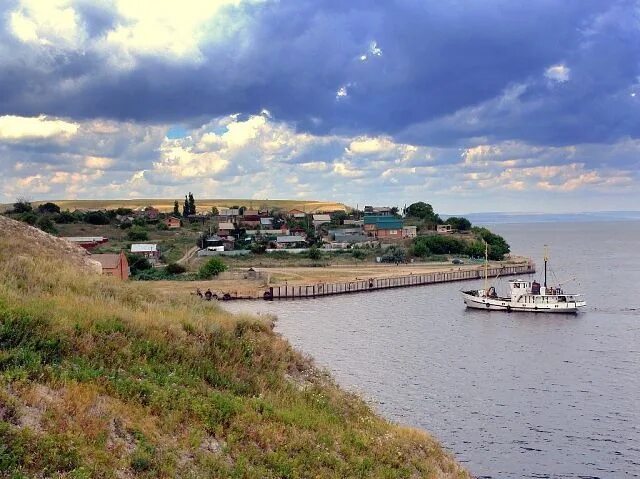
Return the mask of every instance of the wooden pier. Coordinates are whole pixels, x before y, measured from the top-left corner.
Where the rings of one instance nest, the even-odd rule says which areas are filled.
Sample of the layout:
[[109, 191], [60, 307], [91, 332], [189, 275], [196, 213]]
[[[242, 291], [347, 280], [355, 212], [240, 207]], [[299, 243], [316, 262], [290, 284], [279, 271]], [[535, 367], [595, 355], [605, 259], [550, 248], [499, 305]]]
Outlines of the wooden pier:
[[[319, 283], [311, 285], [287, 285], [270, 287], [264, 294], [264, 300], [315, 298], [318, 297], [372, 291], [385, 289], [426, 285], [447, 282], [481, 279], [484, 277], [484, 268], [443, 272], [437, 272], [425, 274], [413, 274], [384, 278], [375, 278], [363, 279], [345, 282], [327, 283]], [[535, 265], [532, 261], [519, 265], [488, 268], [487, 273], [488, 277], [531, 274], [535, 272]]]

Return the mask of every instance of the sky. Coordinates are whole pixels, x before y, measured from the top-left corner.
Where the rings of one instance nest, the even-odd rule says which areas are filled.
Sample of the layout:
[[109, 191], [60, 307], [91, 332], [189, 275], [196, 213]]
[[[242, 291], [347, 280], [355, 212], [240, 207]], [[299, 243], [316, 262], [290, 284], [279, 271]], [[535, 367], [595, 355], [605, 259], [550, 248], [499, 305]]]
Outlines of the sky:
[[398, 206], [424, 200], [443, 213], [494, 211], [568, 212], [640, 209], [640, 0], [434, 0], [204, 0], [1, 0], [0, 11], [0, 203], [26, 197], [32, 200], [138, 198], [181, 198], [189, 191], [202, 198], [307, 199], [340, 201], [352, 206], [368, 204]]

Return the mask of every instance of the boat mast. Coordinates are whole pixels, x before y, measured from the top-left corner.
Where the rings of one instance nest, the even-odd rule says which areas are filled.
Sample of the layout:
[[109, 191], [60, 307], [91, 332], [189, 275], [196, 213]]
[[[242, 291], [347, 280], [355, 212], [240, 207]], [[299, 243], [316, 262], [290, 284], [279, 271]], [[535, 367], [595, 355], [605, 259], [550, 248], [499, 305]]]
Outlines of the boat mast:
[[546, 289], [547, 285], [547, 272], [548, 252], [548, 247], [545, 243], [544, 248], [544, 286]]
[[485, 244], [485, 258], [484, 279], [484, 288], [486, 294], [487, 289], [488, 263], [488, 246], [487, 242], [483, 240]]

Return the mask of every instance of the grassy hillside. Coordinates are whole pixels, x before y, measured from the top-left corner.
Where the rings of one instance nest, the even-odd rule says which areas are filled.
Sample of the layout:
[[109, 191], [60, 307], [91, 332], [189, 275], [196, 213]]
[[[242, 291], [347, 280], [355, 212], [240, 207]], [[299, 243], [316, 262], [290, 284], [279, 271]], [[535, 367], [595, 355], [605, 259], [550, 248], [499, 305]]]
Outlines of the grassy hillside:
[[[213, 206], [218, 207], [243, 206], [256, 209], [266, 207], [266, 208], [299, 209], [309, 213], [324, 211], [345, 210], [349, 209], [342, 203], [323, 201], [283, 200], [239, 199], [205, 199], [195, 198], [197, 211], [210, 211]], [[179, 197], [164, 199], [125, 199], [103, 200], [52, 200], [64, 210], [68, 209], [72, 211], [76, 209], [116, 209], [120, 207], [127, 208], [137, 208], [151, 205], [165, 212], [173, 211], [175, 199], [179, 201], [181, 209], [184, 198]], [[36, 207], [45, 201], [35, 201], [31, 203]], [[12, 205], [0, 205], [0, 209], [3, 210]]]
[[420, 431], [394, 426], [377, 417], [363, 401], [342, 391], [272, 331], [271, 319], [230, 315], [217, 307], [186, 297], [158, 297], [141, 283], [121, 283], [91, 273], [85, 252], [30, 227], [0, 216], [0, 475], [11, 477], [209, 477], [220, 478], [469, 477], [430, 437]]

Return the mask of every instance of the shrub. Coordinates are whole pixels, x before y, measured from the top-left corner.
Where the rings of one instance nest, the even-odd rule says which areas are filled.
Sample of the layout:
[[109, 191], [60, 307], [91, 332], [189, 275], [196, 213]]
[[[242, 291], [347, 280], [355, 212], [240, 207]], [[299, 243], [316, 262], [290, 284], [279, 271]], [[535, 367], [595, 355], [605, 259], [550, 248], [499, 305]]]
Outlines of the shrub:
[[307, 254], [309, 258], [315, 261], [319, 260], [320, 259], [322, 255], [320, 251], [316, 246], [312, 246], [308, 251]]
[[60, 207], [54, 203], [50, 202], [48, 202], [38, 206], [38, 212], [42, 214], [49, 213], [49, 214], [60, 213]]
[[[427, 248], [431, 254], [462, 254], [465, 249], [465, 242], [452, 237], [437, 235], [433, 235], [429, 236], [425, 236], [414, 238], [414, 251], [417, 246], [421, 251], [423, 246]], [[419, 247], [418, 245], [424, 245]]]
[[127, 233], [128, 240], [133, 241], [144, 241], [148, 240], [148, 234], [147, 230], [138, 226], [133, 226]]
[[180, 274], [186, 272], [186, 268], [180, 264], [176, 263], [170, 263], [166, 268], [167, 272], [173, 275]]
[[206, 263], [201, 266], [198, 272], [198, 277], [201, 279], [209, 279], [213, 277], [218, 275], [218, 274], [227, 270], [227, 266], [223, 263], [221, 259], [214, 257], [209, 259]]
[[389, 263], [405, 263], [407, 256], [407, 252], [404, 248], [397, 246], [390, 246], [386, 251], [381, 258], [382, 262]]
[[126, 254], [131, 274], [134, 275], [140, 272], [140, 271], [149, 270], [153, 268], [152, 264], [150, 263], [148, 259], [142, 256], [137, 255], [129, 253]]
[[367, 255], [365, 251], [363, 251], [360, 249], [354, 249], [351, 253], [354, 259], [362, 259], [366, 258]]
[[110, 223], [110, 219], [107, 214], [101, 211], [93, 211], [87, 212], [84, 216], [84, 222], [95, 225], [106, 225]]
[[161, 231], [165, 231], [169, 229], [169, 228], [165, 222], [163, 221], [159, 221], [157, 225], [157, 229]]
[[55, 227], [53, 222], [49, 217], [45, 216], [41, 216], [36, 222], [36, 226], [43, 231], [47, 232], [48, 233], [53, 234], [57, 233], [57, 229]]
[[68, 224], [76, 222], [76, 218], [72, 213], [67, 210], [63, 211], [62, 210], [59, 214], [54, 217], [54, 221], [59, 224]]

